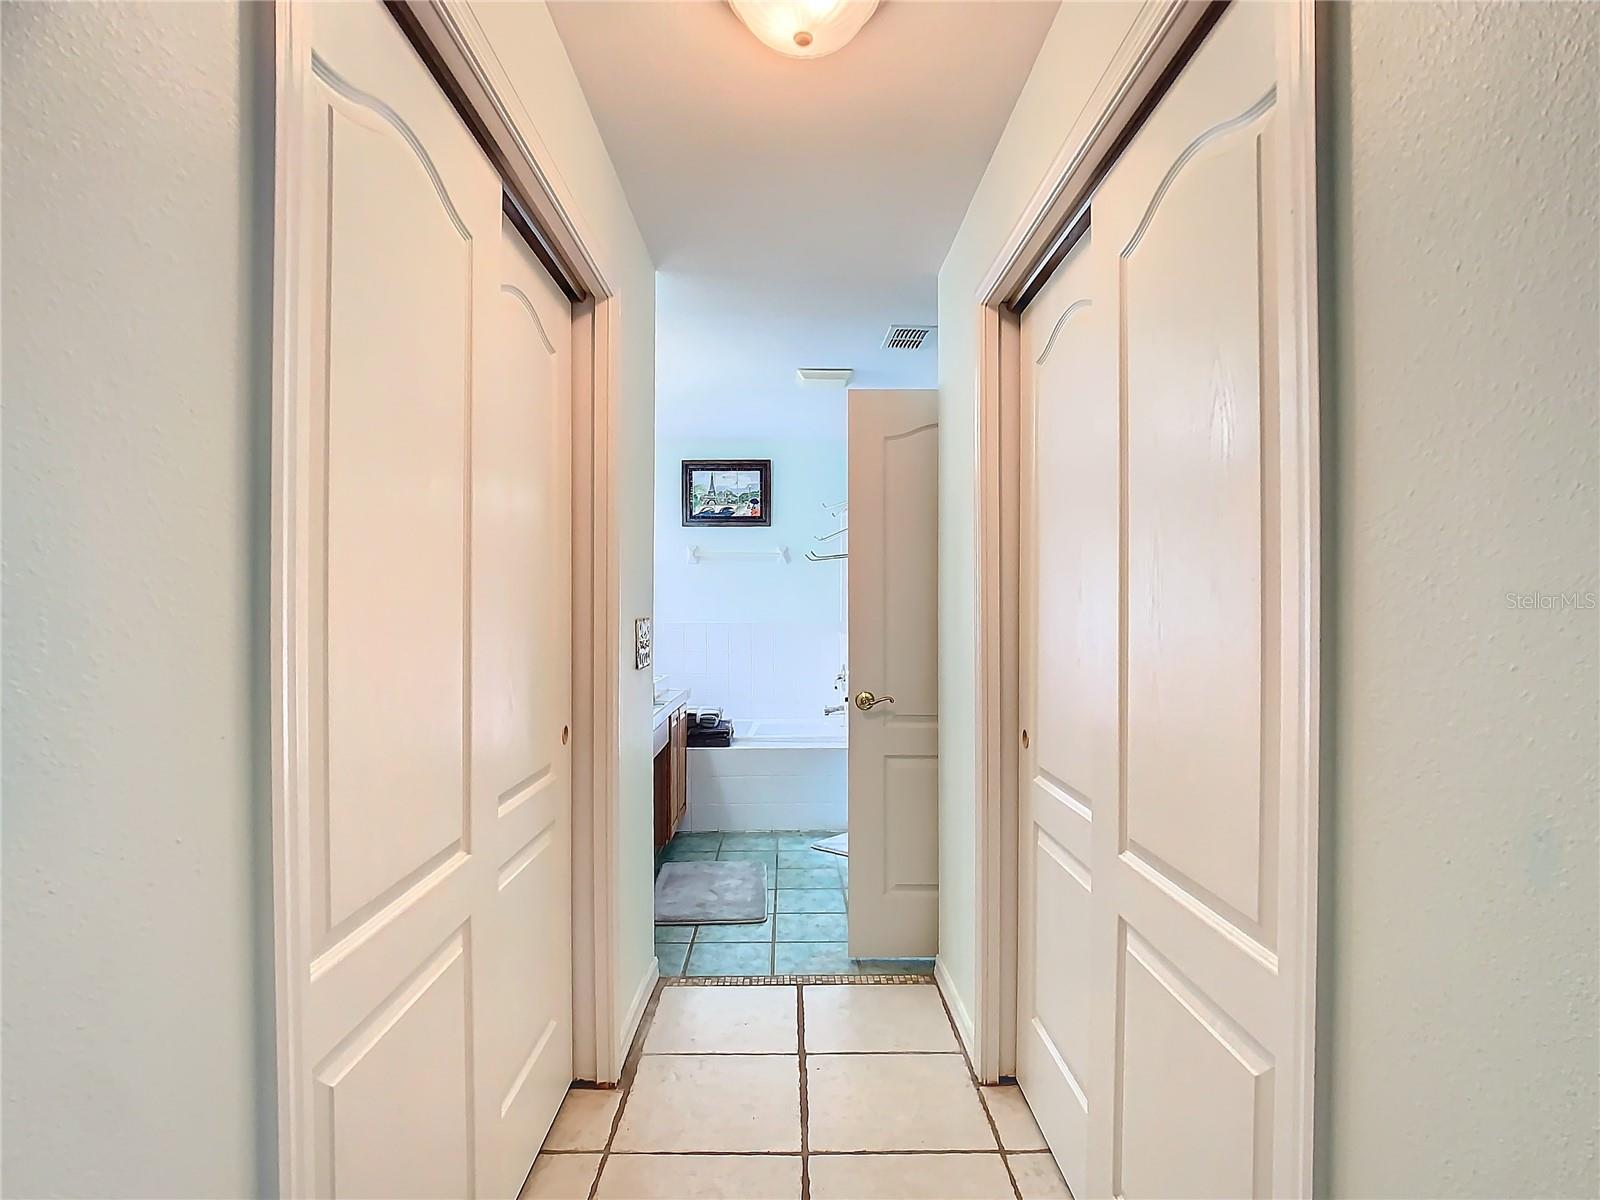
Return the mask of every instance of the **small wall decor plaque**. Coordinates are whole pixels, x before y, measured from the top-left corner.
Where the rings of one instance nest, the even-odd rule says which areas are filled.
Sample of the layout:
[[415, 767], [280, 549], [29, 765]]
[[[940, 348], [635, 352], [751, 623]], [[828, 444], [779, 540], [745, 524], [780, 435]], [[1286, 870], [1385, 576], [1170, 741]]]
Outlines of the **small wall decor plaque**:
[[682, 460], [682, 522], [683, 526], [766, 527], [771, 525], [771, 460]]
[[643, 670], [649, 667], [652, 661], [652, 617], [642, 617], [635, 620], [635, 670]]

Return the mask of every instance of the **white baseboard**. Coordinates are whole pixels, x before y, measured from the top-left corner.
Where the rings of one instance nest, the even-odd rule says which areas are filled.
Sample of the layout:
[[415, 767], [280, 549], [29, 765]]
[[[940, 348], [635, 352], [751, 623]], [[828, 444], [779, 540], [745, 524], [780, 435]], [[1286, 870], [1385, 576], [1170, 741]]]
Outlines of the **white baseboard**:
[[977, 1062], [975, 1025], [955, 985], [942, 956], [935, 959], [934, 980], [952, 1015], [959, 1035], [970, 1061]]
[[[658, 959], [653, 955], [630, 1003], [620, 1027], [614, 1048], [613, 1061], [616, 1065], [619, 1078], [628, 1053], [656, 984], [660, 977]], [[619, 1080], [608, 1080], [609, 1084]]]

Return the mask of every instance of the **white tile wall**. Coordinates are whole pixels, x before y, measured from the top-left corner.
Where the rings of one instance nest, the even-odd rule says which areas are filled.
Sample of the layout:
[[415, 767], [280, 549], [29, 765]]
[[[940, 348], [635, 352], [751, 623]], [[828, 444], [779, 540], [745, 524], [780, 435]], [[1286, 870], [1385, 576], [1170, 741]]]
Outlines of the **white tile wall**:
[[735, 719], [819, 718], [826, 706], [841, 703], [844, 696], [834, 688], [834, 679], [845, 659], [845, 631], [840, 623], [706, 622], [656, 622], [653, 672], [667, 676], [668, 687], [689, 689], [693, 706], [721, 707]]

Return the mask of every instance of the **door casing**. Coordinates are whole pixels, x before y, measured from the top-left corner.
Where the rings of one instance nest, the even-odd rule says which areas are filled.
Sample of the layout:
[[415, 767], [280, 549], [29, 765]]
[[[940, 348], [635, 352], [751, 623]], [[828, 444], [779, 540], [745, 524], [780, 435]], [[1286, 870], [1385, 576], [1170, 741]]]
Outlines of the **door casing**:
[[[973, 297], [979, 342], [974, 511], [977, 515], [976, 636], [976, 983], [972, 1013], [954, 1013], [980, 1081], [992, 1083], [1015, 1072], [1016, 1045], [1020, 740], [1019, 558], [1020, 552], [1020, 311], [1071, 246], [1087, 199], [1225, 7], [1223, 0], [1145, 0], [1128, 34]], [[1287, 1170], [1302, 1195], [1312, 1192], [1319, 802], [1320, 642], [1320, 542], [1316, 167], [1316, 16], [1312, 0], [1293, 0], [1276, 47], [1289, 162], [1288, 210], [1278, 215], [1289, 267], [1279, 353], [1296, 367], [1282, 397], [1283, 410], [1293, 420], [1301, 489], [1294, 517], [1306, 553], [1297, 565], [1305, 600], [1300, 627], [1293, 631], [1305, 660], [1304, 687], [1293, 700], [1297, 835], [1293, 868], [1302, 882], [1294, 912], [1284, 913], [1309, 951], [1297, 965], [1298, 1029], [1297, 1159]], [[942, 990], [960, 1005], [940, 968]]]
[[[621, 755], [617, 647], [621, 644], [618, 548], [615, 524], [615, 389], [619, 300], [573, 198], [560, 181], [553, 156], [539, 138], [469, 9], [439, 0], [407, 0], [386, 5], [495, 165], [517, 211], [512, 216], [573, 303], [572, 503], [573, 523], [573, 1069], [578, 1078], [613, 1084], [654, 983], [654, 972], [637, 988], [616, 978], [617, 777]], [[306, 791], [307, 581], [296, 569], [295, 526], [307, 480], [295, 456], [308, 388], [306, 247], [297, 216], [306, 160], [299, 115], [311, 74], [310, 31], [315, 6], [299, 0], [278, 0], [274, 7], [273, 95], [274, 135], [271, 518], [269, 651], [274, 964], [279, 1190], [286, 1195], [308, 1194], [313, 1186], [310, 1088], [296, 1032], [308, 959], [305, 881], [295, 873], [308, 833], [299, 810]]]

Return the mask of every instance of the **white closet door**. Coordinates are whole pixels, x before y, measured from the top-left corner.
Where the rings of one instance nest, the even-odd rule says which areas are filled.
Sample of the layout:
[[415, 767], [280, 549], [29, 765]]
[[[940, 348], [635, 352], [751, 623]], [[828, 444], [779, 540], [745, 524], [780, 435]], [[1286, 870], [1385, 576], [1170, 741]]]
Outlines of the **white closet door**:
[[[290, 1020], [301, 1073], [283, 1084], [295, 1090], [309, 1137], [293, 1149], [316, 1195], [406, 1197], [515, 1195], [548, 1119], [554, 1078], [568, 1071], [567, 762], [559, 737], [567, 717], [565, 519], [564, 366], [539, 358], [501, 287], [516, 277], [503, 262], [499, 178], [380, 4], [307, 4], [295, 17], [309, 23], [313, 59], [304, 112], [305, 185], [296, 209], [307, 251], [310, 340], [296, 460], [303, 467], [294, 549], [308, 632], [304, 770], [287, 877], [299, 881], [301, 995]], [[551, 345], [565, 349], [553, 312], [545, 321]]]
[[1024, 521], [1024, 764], [1018, 1076], [1077, 1194], [1137, 1197], [1253, 1197], [1293, 1193], [1301, 1184], [1308, 931], [1297, 852], [1312, 809], [1296, 751], [1305, 717], [1307, 557], [1298, 519], [1308, 496], [1283, 408], [1278, 315], [1286, 302], [1277, 221], [1288, 210], [1276, 97], [1275, 40], [1283, 6], [1230, 6], [1092, 198], [1092, 229], [1024, 318], [1025, 457], [1033, 457]]
[[1119, 502], [1115, 328], [1110, 315], [1103, 259], [1092, 230], [1078, 244], [1023, 315], [1021, 345], [1023, 487], [1021, 584], [1022, 728], [1028, 733], [1020, 771], [1018, 1080], [1074, 1194], [1085, 1195], [1089, 1099], [1089, 1012], [1095, 976], [1090, 950], [1094, 825], [1115, 820], [1117, 761]]
[[516, 1195], [572, 1078], [571, 967], [571, 783], [569, 738], [571, 658], [571, 306], [509, 221], [505, 220], [495, 312], [495, 373], [478, 397], [473, 417], [472, 516], [473, 788], [491, 822], [485, 840], [495, 882], [482, 915], [484, 983], [478, 1017], [481, 1195]]
[[1309, 951], [1305, 922], [1284, 918], [1304, 889], [1288, 871], [1306, 804], [1306, 789], [1280, 751], [1296, 743], [1304, 662], [1296, 633], [1305, 601], [1295, 515], [1303, 490], [1280, 438], [1278, 315], [1284, 294], [1276, 252], [1285, 181], [1276, 95], [1275, 24], [1288, 16], [1284, 5], [1235, 5], [1228, 10], [1107, 179], [1093, 205], [1097, 236], [1114, 259], [1114, 302], [1121, 355], [1123, 546], [1120, 812], [1096, 841], [1094, 958], [1110, 982], [1091, 1034], [1100, 1060], [1091, 1085], [1108, 1101], [1092, 1109], [1089, 1191], [1133, 1197], [1249, 1197], [1278, 1195], [1298, 1186], [1293, 1162], [1303, 1070], [1296, 1031], [1302, 1005], [1299, 964]]

